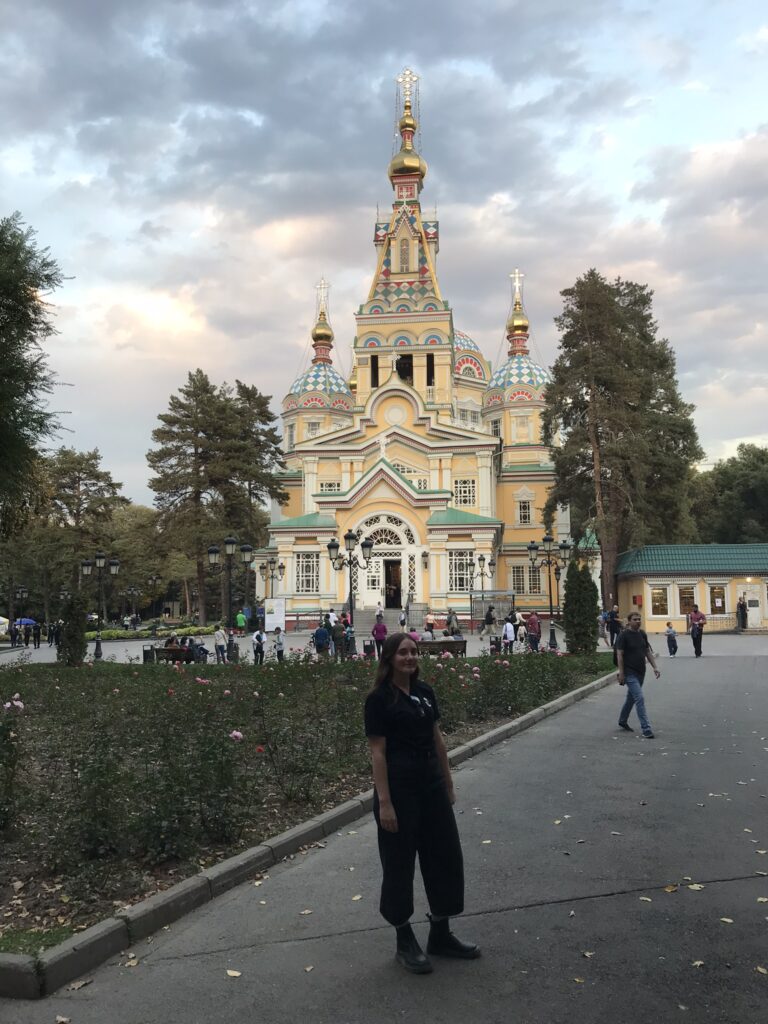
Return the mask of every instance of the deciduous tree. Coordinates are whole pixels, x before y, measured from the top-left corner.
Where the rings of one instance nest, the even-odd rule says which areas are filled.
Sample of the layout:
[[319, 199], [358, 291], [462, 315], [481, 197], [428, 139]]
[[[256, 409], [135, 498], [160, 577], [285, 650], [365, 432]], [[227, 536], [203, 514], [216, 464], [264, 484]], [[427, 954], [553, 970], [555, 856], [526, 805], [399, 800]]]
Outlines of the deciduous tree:
[[735, 456], [718, 462], [712, 470], [696, 475], [693, 482], [693, 513], [696, 526], [696, 537], [700, 542], [715, 543], [764, 543], [768, 537], [768, 448], [752, 444], [740, 444]]

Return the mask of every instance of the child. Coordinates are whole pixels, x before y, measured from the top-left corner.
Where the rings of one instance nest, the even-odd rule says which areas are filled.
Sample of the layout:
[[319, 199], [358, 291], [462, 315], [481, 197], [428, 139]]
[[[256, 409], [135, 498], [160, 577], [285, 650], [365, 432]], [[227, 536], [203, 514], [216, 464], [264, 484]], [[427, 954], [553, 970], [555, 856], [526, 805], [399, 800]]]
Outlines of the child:
[[669, 656], [674, 658], [676, 655], [678, 647], [676, 636], [677, 636], [676, 632], [671, 622], [667, 622], [665, 633], [667, 641]]
[[277, 626], [274, 631], [274, 645], [277, 661], [282, 663], [284, 656], [284, 638], [281, 627]]

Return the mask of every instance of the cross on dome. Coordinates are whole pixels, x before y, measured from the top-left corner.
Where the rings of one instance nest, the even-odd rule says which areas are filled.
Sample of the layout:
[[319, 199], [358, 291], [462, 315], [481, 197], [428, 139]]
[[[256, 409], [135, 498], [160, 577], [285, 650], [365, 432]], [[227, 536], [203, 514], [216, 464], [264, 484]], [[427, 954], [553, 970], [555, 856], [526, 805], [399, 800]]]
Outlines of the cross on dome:
[[404, 103], [410, 105], [415, 87], [419, 80], [419, 76], [408, 67], [406, 67], [396, 80], [402, 89]]

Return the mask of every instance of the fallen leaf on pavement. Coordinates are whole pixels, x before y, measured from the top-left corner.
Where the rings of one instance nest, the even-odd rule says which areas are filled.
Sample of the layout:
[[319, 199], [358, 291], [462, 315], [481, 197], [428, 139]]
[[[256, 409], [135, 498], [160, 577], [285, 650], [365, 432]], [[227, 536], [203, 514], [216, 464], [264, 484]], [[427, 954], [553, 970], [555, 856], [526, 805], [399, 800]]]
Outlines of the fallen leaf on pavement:
[[242, 972], [235, 970], [227, 969], [226, 973], [228, 977], [233, 978], [237, 978], [241, 977]]
[[304, 968], [304, 969], [306, 973], [308, 973], [315, 969], [313, 965], [309, 965]]
[[744, 828], [743, 831], [746, 833], [752, 833], [752, 830], [748, 828]]
[[695, 968], [699, 968], [704, 965], [704, 961], [700, 960], [694, 960], [691, 965]]
[[687, 886], [688, 890], [699, 891], [704, 889], [704, 885], [696, 883]]
[[733, 919], [726, 917], [721, 917], [720, 920], [723, 923], [731, 924], [734, 923]]
[[579, 977], [575, 977], [574, 976], [573, 981], [578, 984], [582, 984], [584, 983], [584, 979]]
[[761, 871], [756, 869], [755, 874], [761, 876], [768, 876], [768, 872]]
[[758, 897], [757, 900], [758, 903], [768, 903], [768, 897]]
[[300, 912], [300, 916], [306, 916], [311, 914], [314, 912], [310, 909], [305, 909]]
[[67, 986], [67, 990], [72, 991], [77, 991], [93, 982], [94, 978], [89, 978], [76, 981], [71, 984]]
[[652, 902], [651, 898], [646, 896], [642, 896], [638, 898], [640, 899], [638, 900], [645, 902]]
[[668, 893], [673, 893], [679, 890], [677, 885], [672, 885], [672, 884], [664, 887], [664, 891]]
[[483, 840], [482, 843], [484, 845], [489, 845], [493, 842], [490, 840]]
[[758, 965], [755, 969], [757, 972], [763, 975], [768, 975], [768, 968], [764, 967], [765, 966]]
[[553, 822], [554, 825], [560, 825], [561, 823], [561, 819], [555, 819]]
[[359, 901], [362, 899], [362, 895], [359, 894], [352, 897], [352, 901]]
[[127, 960], [124, 966], [128, 968], [133, 968], [138, 966], [139, 962], [137, 958], [133, 957]]
[[768, 850], [764, 849], [759, 849], [755, 851], [755, 852], [761, 855], [764, 855], [768, 853]]
[[582, 951], [582, 956], [588, 959], [594, 957], [595, 953], [592, 951]]
[[571, 910], [569, 913], [569, 917], [575, 917], [575, 911]]
[[71, 1018], [62, 1016], [61, 1015], [57, 1015], [55, 1020], [55, 1024], [71, 1024]]
[[612, 831], [610, 834], [613, 836], [620, 836], [623, 834], [620, 832], [616, 831]]

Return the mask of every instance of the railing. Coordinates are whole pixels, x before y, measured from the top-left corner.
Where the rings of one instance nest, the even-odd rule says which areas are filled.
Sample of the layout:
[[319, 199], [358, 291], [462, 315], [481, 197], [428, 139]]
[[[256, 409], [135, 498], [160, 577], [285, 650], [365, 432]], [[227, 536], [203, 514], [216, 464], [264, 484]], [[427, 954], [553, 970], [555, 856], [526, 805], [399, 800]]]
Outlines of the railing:
[[[707, 621], [704, 630], [705, 635], [710, 633], [737, 632], [737, 620], [735, 614], [706, 614]], [[690, 627], [687, 625], [688, 632]]]

